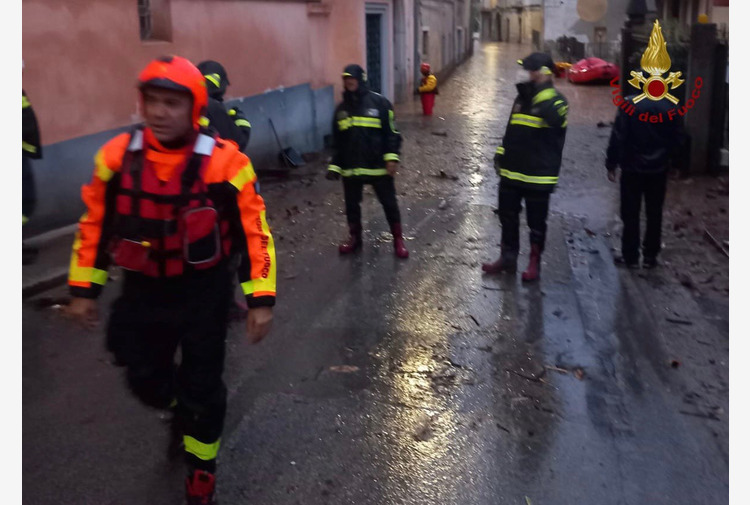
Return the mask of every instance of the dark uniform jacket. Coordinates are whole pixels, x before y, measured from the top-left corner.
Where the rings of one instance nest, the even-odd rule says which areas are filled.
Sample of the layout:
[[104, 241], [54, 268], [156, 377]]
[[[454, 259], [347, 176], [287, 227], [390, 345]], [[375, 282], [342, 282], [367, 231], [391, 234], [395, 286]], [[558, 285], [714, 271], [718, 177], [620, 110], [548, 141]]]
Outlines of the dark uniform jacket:
[[[634, 96], [628, 96], [618, 112], [611, 133], [606, 155], [605, 165], [608, 170], [613, 170], [619, 165], [623, 171], [646, 173], [662, 173], [668, 169], [669, 160], [681, 161], [680, 150], [686, 139], [682, 117], [676, 111], [674, 105], [666, 99], [655, 101], [645, 99], [636, 104], [632, 103]], [[650, 118], [660, 119], [656, 123], [649, 121]], [[645, 117], [647, 122], [638, 118]]]
[[209, 97], [206, 115], [206, 120], [202, 125], [215, 131], [222, 139], [234, 141], [238, 146], [240, 151], [244, 151], [249, 141], [251, 130], [251, 125], [242, 112], [237, 108], [226, 109], [222, 101], [212, 97]]
[[558, 181], [567, 125], [568, 102], [554, 87], [551, 82], [536, 86], [530, 82], [516, 84], [519, 93], [514, 102], [501, 147], [497, 148], [495, 156], [495, 167], [501, 178], [501, 184], [513, 185], [538, 190], [553, 191]]
[[372, 177], [387, 176], [385, 161], [399, 161], [400, 148], [402, 140], [400, 133], [396, 129], [393, 108], [390, 102], [383, 96], [361, 87], [357, 92], [353, 93], [336, 108], [333, 123], [333, 144], [334, 154], [328, 169], [347, 177]]
[[24, 91], [22, 89], [22, 156], [39, 160], [42, 156], [42, 149], [39, 130], [36, 116], [32, 107]]

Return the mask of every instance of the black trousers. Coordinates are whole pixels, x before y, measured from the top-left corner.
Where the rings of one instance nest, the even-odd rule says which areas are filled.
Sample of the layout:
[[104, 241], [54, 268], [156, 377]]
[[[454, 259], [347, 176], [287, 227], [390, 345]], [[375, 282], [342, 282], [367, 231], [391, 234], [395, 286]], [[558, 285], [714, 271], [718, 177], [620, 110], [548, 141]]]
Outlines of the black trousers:
[[529, 239], [531, 244], [538, 244], [543, 251], [545, 243], [547, 226], [546, 222], [549, 208], [550, 192], [545, 190], [538, 190], [528, 189], [513, 185], [500, 183], [498, 211], [502, 229], [502, 247], [505, 254], [516, 254], [519, 250], [519, 234], [521, 203], [525, 201], [527, 221], [530, 231]]
[[22, 213], [24, 217], [24, 221], [33, 215], [36, 205], [36, 189], [32, 166], [30, 159], [22, 155]]
[[643, 257], [655, 258], [661, 250], [662, 211], [666, 193], [667, 179], [667, 173], [647, 174], [623, 171], [621, 175], [620, 189], [621, 203], [621, 217], [623, 224], [622, 245], [621, 249], [624, 260], [629, 263], [635, 263], [639, 261], [640, 255], [640, 225], [641, 201], [645, 200], [646, 222], [646, 229], [643, 244]]
[[[127, 382], [131, 391], [145, 404], [157, 408], [166, 408], [176, 403], [175, 412], [178, 423], [183, 427], [187, 463], [190, 467], [215, 472], [215, 460], [225, 418], [227, 390], [222, 380], [229, 301], [231, 297], [230, 273], [225, 264], [210, 270], [181, 278], [158, 280], [127, 272], [121, 296], [114, 302], [107, 330], [107, 347], [114, 354], [118, 364], [127, 367]], [[181, 362], [176, 366], [174, 357], [179, 346], [181, 353]]]
[[371, 184], [375, 192], [377, 197], [383, 208], [389, 225], [397, 224], [401, 222], [401, 218], [397, 200], [394, 178], [389, 175], [384, 176], [370, 177], [344, 177], [343, 182], [347, 220], [350, 225], [361, 226], [361, 204], [363, 196], [363, 189], [365, 184]]

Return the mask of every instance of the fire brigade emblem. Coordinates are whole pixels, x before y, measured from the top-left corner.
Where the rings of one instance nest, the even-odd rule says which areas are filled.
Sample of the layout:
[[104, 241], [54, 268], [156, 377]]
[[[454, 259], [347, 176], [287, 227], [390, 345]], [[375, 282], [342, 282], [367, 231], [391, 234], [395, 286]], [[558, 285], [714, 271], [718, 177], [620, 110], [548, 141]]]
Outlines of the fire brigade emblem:
[[630, 75], [634, 78], [628, 81], [633, 86], [643, 92], [634, 98], [632, 102], [637, 103], [646, 98], [655, 101], [665, 98], [675, 104], [680, 101], [668, 91], [677, 88], [685, 82], [681, 79], [682, 71], [670, 72], [666, 80], [661, 76], [671, 68], [671, 60], [666, 48], [666, 42], [663, 36], [661, 26], [656, 19], [649, 40], [648, 46], [641, 59], [641, 66], [651, 77], [645, 78], [642, 72], [631, 71]]

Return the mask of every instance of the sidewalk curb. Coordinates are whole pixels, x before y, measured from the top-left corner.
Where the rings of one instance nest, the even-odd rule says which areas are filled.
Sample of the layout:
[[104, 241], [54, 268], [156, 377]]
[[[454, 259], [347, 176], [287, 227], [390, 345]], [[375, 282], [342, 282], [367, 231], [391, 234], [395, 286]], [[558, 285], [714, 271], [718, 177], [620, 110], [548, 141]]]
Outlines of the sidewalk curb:
[[[23, 266], [22, 283], [22, 300], [24, 300], [65, 284], [68, 274], [68, 261], [60, 257], [53, 263], [49, 263], [49, 260], [38, 263]], [[65, 242], [64, 249], [69, 250], [69, 246], [78, 227], [77, 223], [52, 230], [23, 240], [24, 245], [37, 248], [43, 251], [48, 250], [55, 259], [61, 250], [61, 244]]]
[[68, 268], [59, 268], [45, 277], [35, 279], [22, 287], [22, 299], [24, 300], [37, 295], [51, 289], [59, 286], [65, 284], [68, 276]]

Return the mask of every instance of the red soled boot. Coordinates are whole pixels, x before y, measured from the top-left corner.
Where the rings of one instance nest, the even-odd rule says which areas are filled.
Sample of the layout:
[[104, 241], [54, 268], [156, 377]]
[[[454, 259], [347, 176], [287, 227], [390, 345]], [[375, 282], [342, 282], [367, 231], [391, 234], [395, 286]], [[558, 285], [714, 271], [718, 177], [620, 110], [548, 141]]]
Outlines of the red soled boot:
[[350, 254], [356, 251], [361, 247], [362, 243], [362, 229], [360, 224], [353, 224], [349, 224], [350, 235], [349, 239], [345, 242], [339, 245], [339, 254]]
[[214, 495], [215, 489], [215, 476], [208, 472], [201, 470], [195, 470], [192, 476], [186, 478], [185, 487], [186, 485], [186, 495], [187, 505], [215, 505]]
[[541, 260], [541, 247], [537, 244], [531, 244], [531, 250], [529, 259], [529, 263], [527, 269], [523, 272], [522, 276], [522, 280], [528, 282], [537, 280], [539, 277], [541, 266], [540, 264]]
[[400, 223], [396, 223], [391, 226], [391, 229], [394, 241], [394, 251], [396, 256], [400, 258], [405, 259], [409, 257], [409, 253], [405, 245], [402, 231], [402, 227]]

